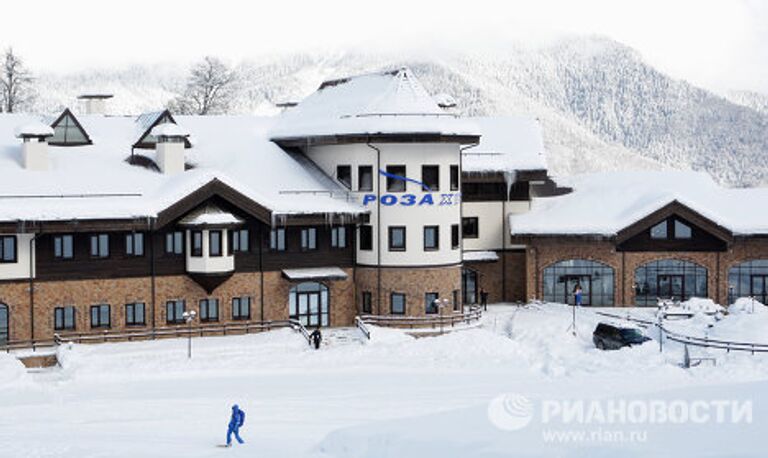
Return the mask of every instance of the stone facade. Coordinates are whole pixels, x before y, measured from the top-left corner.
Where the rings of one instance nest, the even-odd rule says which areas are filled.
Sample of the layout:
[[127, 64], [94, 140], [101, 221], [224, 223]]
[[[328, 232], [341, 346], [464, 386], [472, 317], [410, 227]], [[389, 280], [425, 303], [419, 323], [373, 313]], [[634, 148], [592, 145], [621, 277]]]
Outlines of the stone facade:
[[[34, 283], [34, 340], [50, 340], [54, 333], [54, 308], [62, 306], [74, 306], [76, 325], [74, 331], [61, 331], [61, 333], [102, 333], [104, 328], [91, 329], [90, 310], [91, 305], [110, 304], [110, 331], [143, 330], [171, 326], [166, 320], [166, 301], [182, 299], [186, 302], [186, 309], [198, 310], [201, 299], [219, 299], [219, 324], [240, 323], [232, 318], [232, 298], [246, 296], [251, 297], [251, 321], [285, 320], [289, 318], [288, 299], [290, 289], [293, 283], [283, 277], [279, 270], [263, 273], [264, 294], [262, 303], [262, 273], [235, 273], [210, 294], [186, 275], [155, 277], [155, 306], [152, 310], [152, 281], [150, 277], [38, 282]], [[17, 282], [5, 282], [0, 285], [0, 302], [9, 306], [9, 341], [28, 340], [32, 337], [30, 309], [29, 281]], [[332, 326], [347, 326], [353, 324], [357, 313], [354, 298], [354, 269], [344, 269], [348, 276], [345, 280], [322, 281], [329, 288], [330, 302], [330, 322]], [[145, 326], [126, 326], [124, 304], [141, 302], [146, 304]]]
[[361, 294], [366, 291], [372, 293], [372, 308], [374, 314], [387, 315], [391, 314], [390, 305], [390, 294], [394, 292], [406, 294], [406, 316], [426, 316], [425, 293], [432, 292], [438, 293], [440, 298], [447, 298], [451, 301], [449, 307], [453, 305], [453, 297], [454, 291], [458, 291], [458, 299], [461, 303], [461, 265], [444, 267], [396, 268], [389, 267], [381, 268], [381, 284], [380, 303], [377, 297], [378, 285], [378, 269], [374, 267], [358, 267], [356, 273], [357, 295], [357, 304], [361, 302]]
[[526, 301], [526, 284], [525, 280], [527, 275], [526, 254], [525, 250], [509, 250], [507, 251], [498, 251], [499, 260], [492, 262], [466, 262], [463, 267], [475, 271], [478, 276], [478, 295], [481, 288], [488, 293], [488, 303]]

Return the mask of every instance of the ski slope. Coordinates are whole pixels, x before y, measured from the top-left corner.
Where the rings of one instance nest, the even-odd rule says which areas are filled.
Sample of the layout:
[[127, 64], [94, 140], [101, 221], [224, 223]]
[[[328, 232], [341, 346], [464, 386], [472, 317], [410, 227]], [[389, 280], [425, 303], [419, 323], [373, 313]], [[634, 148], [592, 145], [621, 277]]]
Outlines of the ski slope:
[[[656, 342], [608, 353], [593, 349], [590, 332], [601, 318], [591, 309], [578, 309], [576, 338], [568, 332], [572, 310], [558, 304], [526, 307], [492, 306], [480, 327], [435, 337], [413, 338], [399, 331], [375, 328], [370, 343], [353, 338], [335, 339], [319, 351], [311, 350], [300, 336], [287, 329], [249, 336], [212, 337], [193, 340], [193, 360], [186, 360], [186, 339], [115, 344], [62, 346], [59, 351], [63, 368], [28, 374], [8, 355], [0, 355], [0, 457], [19, 457], [255, 456], [264, 457], [387, 457], [616, 456], [670, 456], [762, 456], [762, 436], [768, 416], [768, 358], [760, 356], [719, 354], [717, 365], [680, 369], [682, 350], [669, 344], [661, 355]], [[736, 425], [706, 424], [647, 425], [648, 442], [627, 444], [544, 442], [541, 425], [535, 422], [520, 431], [504, 431], [494, 426], [487, 414], [490, 401], [504, 393], [518, 393], [532, 400], [575, 398], [705, 399], [738, 398], [753, 401], [753, 423]], [[248, 416], [241, 433], [247, 444], [227, 449], [216, 447], [224, 442], [231, 404], [238, 403]], [[738, 333], [743, 316], [729, 326], [722, 320], [722, 332]], [[692, 320], [686, 325], [689, 332], [704, 331], [704, 320]], [[746, 325], [755, 328], [755, 320], [768, 321], [768, 314], [759, 313]]]

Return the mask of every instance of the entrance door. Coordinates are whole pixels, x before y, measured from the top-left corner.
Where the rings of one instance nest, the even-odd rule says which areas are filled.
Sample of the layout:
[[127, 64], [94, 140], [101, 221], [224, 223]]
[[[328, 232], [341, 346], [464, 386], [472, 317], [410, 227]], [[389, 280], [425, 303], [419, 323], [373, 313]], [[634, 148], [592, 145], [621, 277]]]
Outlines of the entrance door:
[[290, 318], [298, 320], [305, 326], [313, 327], [329, 325], [329, 304], [328, 289], [324, 284], [308, 282], [297, 285], [290, 290], [289, 312]]
[[462, 269], [462, 279], [463, 301], [464, 304], [478, 304], [477, 276], [477, 272], [470, 269]]
[[9, 318], [8, 307], [4, 304], [0, 304], [0, 345], [4, 345], [7, 343], [9, 336]]
[[569, 305], [575, 305], [575, 300], [574, 291], [578, 284], [582, 290], [582, 305], [587, 306], [591, 305], [591, 275], [565, 275], [563, 281], [564, 286], [563, 297], [563, 302]]
[[658, 275], [657, 280], [657, 288], [658, 296], [665, 299], [672, 298], [676, 298], [680, 300], [685, 300], [684, 294], [685, 290], [685, 283], [683, 275]]
[[764, 304], [766, 303], [766, 298], [768, 298], [768, 275], [752, 275], [751, 278], [750, 295], [760, 302]]

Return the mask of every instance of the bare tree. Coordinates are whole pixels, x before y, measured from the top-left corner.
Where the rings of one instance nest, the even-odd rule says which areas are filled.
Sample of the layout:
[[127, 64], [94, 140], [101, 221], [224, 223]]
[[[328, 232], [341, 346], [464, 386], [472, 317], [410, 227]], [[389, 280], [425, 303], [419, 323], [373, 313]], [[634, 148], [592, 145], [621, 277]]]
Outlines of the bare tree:
[[238, 77], [237, 72], [218, 58], [209, 56], [193, 66], [187, 81], [184, 93], [169, 102], [168, 107], [173, 111], [183, 114], [194, 114], [203, 115], [227, 113], [236, 95], [236, 84]]
[[19, 56], [15, 54], [12, 48], [8, 48], [4, 55], [4, 59], [2, 63], [2, 73], [0, 76], [0, 103], [1, 101], [0, 110], [10, 113], [28, 108], [31, 104], [34, 98], [34, 92], [32, 86], [33, 77], [24, 65], [22, 60]]

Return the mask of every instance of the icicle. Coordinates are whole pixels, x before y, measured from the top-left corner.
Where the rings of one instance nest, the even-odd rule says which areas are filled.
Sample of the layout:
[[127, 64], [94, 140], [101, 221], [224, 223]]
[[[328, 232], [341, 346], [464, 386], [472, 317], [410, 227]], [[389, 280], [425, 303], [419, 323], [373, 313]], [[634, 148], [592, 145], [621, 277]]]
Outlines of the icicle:
[[516, 183], [517, 172], [515, 171], [505, 171], [503, 172], [505, 181], [507, 188], [507, 193], [508, 195], [511, 191], [511, 187]]

